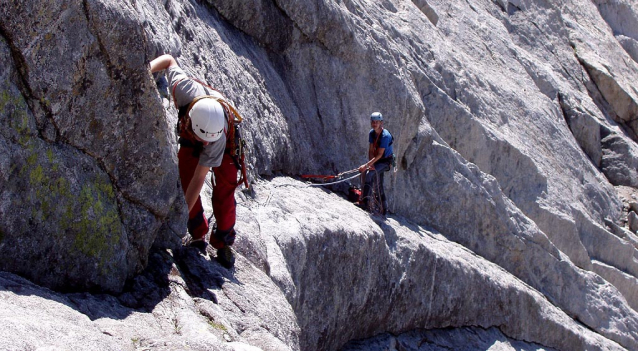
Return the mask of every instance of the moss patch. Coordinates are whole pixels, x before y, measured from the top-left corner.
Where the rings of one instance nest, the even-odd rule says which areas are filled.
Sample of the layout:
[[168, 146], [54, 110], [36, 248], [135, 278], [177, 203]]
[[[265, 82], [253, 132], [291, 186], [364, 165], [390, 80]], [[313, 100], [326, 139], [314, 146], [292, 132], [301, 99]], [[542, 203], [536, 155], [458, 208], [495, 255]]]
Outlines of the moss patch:
[[[37, 233], [51, 236], [55, 240], [57, 249], [67, 251], [57, 253], [68, 258], [68, 264], [93, 262], [97, 263], [97, 272], [101, 275], [110, 274], [124, 233], [115, 192], [110, 180], [96, 167], [82, 160], [83, 155], [65, 152], [63, 156], [57, 146], [51, 146], [38, 138], [35, 123], [24, 98], [9, 80], [0, 81], [0, 134], [16, 144], [20, 154], [11, 159], [10, 174], [10, 185], [18, 195], [13, 205], [18, 209], [15, 213], [25, 213], [25, 218], [16, 219], [22, 224], [16, 230], [23, 233]], [[0, 232], [0, 243], [6, 235]], [[49, 105], [48, 100], [39, 101], [45, 105]], [[96, 268], [86, 267], [89, 271]]]
[[223, 324], [217, 323], [213, 321], [208, 321], [208, 324], [213, 328], [218, 330], [227, 331], [227, 329]]
[[[4, 132], [12, 134], [12, 139], [17, 138], [18, 144], [25, 146], [28, 142], [32, 133], [29, 123], [30, 119], [28, 113], [28, 108], [26, 102], [21, 94], [12, 94], [11, 84], [7, 79], [0, 86], [0, 110], [6, 117], [7, 126], [0, 126], [6, 131]], [[15, 134], [11, 133], [11, 129], [15, 132]]]

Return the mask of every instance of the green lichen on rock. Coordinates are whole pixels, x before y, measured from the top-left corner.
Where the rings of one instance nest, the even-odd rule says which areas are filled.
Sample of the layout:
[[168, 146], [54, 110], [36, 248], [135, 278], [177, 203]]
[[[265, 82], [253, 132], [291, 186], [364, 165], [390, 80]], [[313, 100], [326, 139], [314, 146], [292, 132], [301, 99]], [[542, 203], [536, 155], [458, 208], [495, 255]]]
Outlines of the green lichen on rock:
[[15, 131], [13, 138], [17, 137], [17, 143], [22, 146], [26, 145], [32, 132], [29, 123], [28, 107], [22, 95], [18, 93], [12, 95], [11, 83], [7, 80], [5, 80], [0, 87], [0, 110], [5, 116], [8, 125], [2, 127], [7, 129], [5, 131], [11, 134], [11, 130]]
[[100, 258], [101, 267], [104, 268], [104, 265], [113, 254], [118, 240], [118, 234], [121, 233], [121, 223], [118, 211], [116, 210], [114, 193], [110, 184], [98, 180], [92, 184], [85, 184], [82, 188], [79, 199], [80, 212], [76, 214], [74, 219], [71, 224], [72, 233], [75, 233], [74, 247], [79, 251], [90, 257]]
[[23, 182], [23, 186], [28, 189], [25, 194], [32, 218], [37, 223], [52, 223], [56, 228], [46, 228], [59, 239], [69, 244], [63, 245], [71, 256], [82, 255], [96, 262], [98, 271], [103, 275], [109, 273], [109, 265], [117, 252], [123, 231], [114, 189], [108, 178], [97, 168], [82, 175], [77, 180], [78, 174], [62, 159], [58, 158], [56, 151], [51, 148], [41, 150], [42, 145], [34, 146], [38, 140], [34, 139], [26, 150], [28, 155], [18, 173]]
[[42, 166], [40, 165], [36, 165], [29, 173], [29, 180], [31, 184], [40, 184], [44, 182], [45, 180], [45, 172]]

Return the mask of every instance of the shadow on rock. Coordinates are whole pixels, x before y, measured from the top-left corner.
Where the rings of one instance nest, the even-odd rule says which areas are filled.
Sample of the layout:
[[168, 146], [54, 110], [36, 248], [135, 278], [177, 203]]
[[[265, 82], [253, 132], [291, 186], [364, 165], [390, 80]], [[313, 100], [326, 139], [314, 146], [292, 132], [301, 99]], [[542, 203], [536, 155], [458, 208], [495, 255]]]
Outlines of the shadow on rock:
[[232, 271], [226, 269], [214, 260], [213, 252], [208, 252], [204, 255], [199, 250], [188, 247], [180, 247], [173, 251], [167, 250], [153, 249], [150, 255], [147, 268], [140, 274], [128, 281], [123, 292], [119, 295], [88, 293], [59, 293], [37, 285], [25, 279], [13, 274], [0, 272], [0, 290], [5, 290], [21, 296], [36, 296], [61, 303], [87, 316], [92, 320], [107, 318], [118, 320], [124, 319], [136, 311], [151, 312], [155, 307], [169, 296], [176, 287], [181, 287], [192, 297], [197, 297], [217, 303], [216, 291], [220, 290], [225, 280], [239, 284]]
[[205, 254], [193, 247], [180, 247], [171, 252], [160, 250], [153, 251], [149, 259], [149, 264], [145, 271], [130, 281], [125, 288], [125, 292], [118, 297], [121, 302], [128, 307], [150, 311], [160, 302], [171, 293], [171, 284], [182, 286], [190, 296], [201, 298], [217, 303], [216, 290], [220, 290], [224, 282], [224, 278], [238, 284], [231, 270], [227, 270], [214, 260], [214, 256], [210, 247]]
[[211, 252], [203, 254], [198, 249], [187, 247], [180, 247], [172, 251], [157, 249], [152, 250], [147, 268], [140, 274], [130, 280], [126, 285], [123, 293], [116, 297], [109, 295], [98, 295], [86, 293], [66, 295], [75, 305], [73, 307], [93, 320], [101, 318], [123, 319], [135, 311], [152, 312], [156, 306], [168, 297], [177, 285], [182, 288], [191, 296], [205, 299], [217, 304], [216, 290], [220, 290], [224, 282], [224, 278], [233, 282], [238, 283], [231, 272], [215, 261]]
[[197, 297], [209, 300], [217, 303], [215, 291], [221, 289], [225, 279], [236, 284], [241, 284], [234, 276], [234, 269], [229, 270], [225, 268], [215, 260], [212, 247], [209, 246], [205, 255], [195, 248], [183, 247], [174, 252], [175, 261], [181, 273], [185, 284], [185, 288], [192, 297]]

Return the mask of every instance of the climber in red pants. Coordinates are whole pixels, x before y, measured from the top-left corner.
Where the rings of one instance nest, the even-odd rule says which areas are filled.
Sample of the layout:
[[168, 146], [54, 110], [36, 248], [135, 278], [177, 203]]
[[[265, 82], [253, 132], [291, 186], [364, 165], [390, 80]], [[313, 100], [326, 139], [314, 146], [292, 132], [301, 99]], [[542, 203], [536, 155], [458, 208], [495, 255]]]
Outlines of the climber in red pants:
[[180, 149], [178, 153], [178, 164], [181, 183], [184, 190], [189, 212], [188, 230], [192, 238], [190, 245], [196, 247], [205, 252], [206, 248], [205, 236], [209, 230], [209, 225], [204, 213], [200, 195], [205, 179], [212, 167], [213, 173], [213, 210], [216, 221], [216, 228], [210, 238], [210, 243], [217, 251], [217, 261], [227, 268], [234, 267], [235, 256], [230, 248], [235, 239], [236, 204], [234, 196], [234, 192], [238, 184], [237, 179], [238, 165], [229, 152], [228, 142], [233, 139], [229, 134], [229, 117], [233, 109], [221, 93], [198, 81], [187, 76], [171, 55], [163, 55], [150, 62], [151, 73], [167, 69], [167, 76], [175, 104], [179, 111], [178, 125]]

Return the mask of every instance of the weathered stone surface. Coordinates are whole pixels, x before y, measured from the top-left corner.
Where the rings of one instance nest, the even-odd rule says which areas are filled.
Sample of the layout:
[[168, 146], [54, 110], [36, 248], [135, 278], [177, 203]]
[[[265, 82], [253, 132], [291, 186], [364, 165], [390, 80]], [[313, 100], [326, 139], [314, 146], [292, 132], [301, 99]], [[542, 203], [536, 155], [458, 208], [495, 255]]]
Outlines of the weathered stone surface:
[[632, 58], [634, 61], [638, 62], [638, 41], [632, 38], [629, 38], [625, 36], [621, 35], [617, 35], [616, 37], [622, 46]]
[[638, 40], [638, 4], [630, 0], [594, 0], [601, 15], [616, 35], [624, 35], [624, 36]]
[[[604, 28], [594, 32], [579, 30], [573, 30], [570, 37], [576, 56], [586, 70], [594, 83], [611, 108], [610, 115], [614, 120], [627, 128], [634, 141], [638, 140], [637, 134], [638, 126], [635, 119], [638, 114], [638, 93], [632, 85], [632, 79], [638, 72], [638, 62], [634, 61], [612, 36]], [[616, 15], [624, 17], [628, 16], [638, 18], [638, 9], [634, 3], [630, 5], [628, 1], [618, 1], [612, 6]], [[579, 9], [572, 12], [575, 20], [595, 17], [595, 15]], [[632, 27], [636, 27], [636, 19], [632, 21], [621, 21], [627, 24], [627, 33], [635, 39], [638, 35]], [[607, 20], [614, 29], [624, 25], [621, 23], [616, 23], [618, 19]], [[607, 35], [599, 35], [601, 31]]]
[[0, 343], [5, 350], [43, 349], [114, 350], [133, 350], [131, 340], [122, 340], [102, 332], [87, 316], [74, 310], [74, 305], [67, 297], [44, 288], [39, 287], [24, 279], [5, 272], [0, 272], [0, 320], [3, 326], [3, 330], [0, 334]]
[[440, 351], [449, 350], [467, 351], [474, 350], [525, 351], [553, 350], [537, 344], [533, 344], [509, 339], [496, 328], [483, 329], [474, 327], [454, 329], [437, 329], [426, 331], [413, 331], [396, 336], [388, 334], [383, 334], [370, 339], [353, 341], [342, 348], [342, 351], [366, 351], [399, 350]]
[[628, 226], [630, 230], [634, 233], [638, 232], [638, 215], [633, 211], [631, 211], [628, 216]]
[[[39, 135], [35, 119], [24, 98], [15, 84], [17, 72], [4, 65], [1, 80], [3, 94], [0, 142], [2, 146], [2, 167], [0, 187], [0, 208], [1, 218], [0, 229], [4, 234], [0, 242], [1, 268], [22, 274], [43, 284], [56, 288], [71, 287], [75, 282], [84, 281], [79, 286], [85, 288], [103, 287], [115, 290], [121, 287], [128, 274], [135, 273], [127, 268], [126, 254], [129, 245], [126, 229], [122, 223], [115, 190], [108, 175], [89, 155], [68, 145], [47, 142]], [[7, 45], [0, 45], [3, 62], [12, 62]], [[39, 260], [42, 264], [34, 265]]]
[[185, 248], [176, 251], [174, 257], [167, 253], [154, 252], [149, 269], [132, 281], [131, 288], [117, 298], [109, 295], [61, 294], [47, 290], [9, 273], [0, 272], [0, 320], [5, 328], [0, 337], [3, 349], [10, 350], [32, 349], [117, 350], [155, 349], [160, 350], [298, 350], [298, 327], [292, 310], [279, 290], [266, 275], [240, 256], [235, 273], [231, 273], [206, 257], [199, 255], [195, 249]]
[[220, 0], [207, 0], [220, 14], [239, 29], [255, 39], [261, 44], [273, 50], [280, 52], [284, 50], [292, 43], [293, 21], [277, 6], [276, 2], [268, 0], [260, 0], [236, 2], [232, 2]]
[[[256, 224], [258, 228], [237, 243], [238, 261], [235, 269], [228, 271], [211, 259], [212, 251], [205, 255], [192, 248], [153, 252], [148, 270], [135, 278], [121, 295], [59, 294], [36, 286], [11, 274], [0, 272], [0, 320], [7, 320], [12, 334], [0, 333], [0, 339], [8, 349], [36, 347], [86, 349], [97, 346], [101, 349], [200, 350], [288, 350], [338, 349], [348, 341], [387, 332], [397, 335], [412, 330], [451, 328], [458, 344], [477, 345], [477, 339], [463, 326], [476, 326], [489, 330], [482, 336], [484, 344], [498, 341], [521, 347], [536, 343], [552, 349], [623, 350], [619, 345], [584, 327], [548, 301], [544, 296], [501, 268], [430, 229], [415, 225], [400, 217], [393, 217], [381, 223], [336, 195], [316, 188], [304, 188], [304, 184], [288, 178], [278, 178], [272, 181], [255, 184], [254, 195], [238, 204], [242, 220], [237, 226], [240, 233]], [[267, 275], [242, 254], [253, 252], [251, 242], [264, 243], [270, 273]], [[24, 318], [14, 319], [12, 315], [20, 307]], [[82, 336], [59, 336], [69, 330]], [[411, 337], [404, 335], [398, 339], [410, 343]], [[57, 321], [62, 329], [47, 327]]]
[[635, 275], [629, 274], [613, 266], [608, 265], [602, 262], [593, 261], [593, 271], [614, 285], [624, 296], [629, 304], [634, 310], [638, 309], [638, 279], [635, 278]]
[[[561, 350], [585, 342], [585, 348], [614, 347], [593, 334], [582, 339], [569, 336], [581, 328], [553, 312], [538, 314], [538, 310], [546, 311], [553, 308], [546, 300], [513, 276], [457, 244], [448, 241], [441, 235], [398, 218], [379, 223], [372, 222], [366, 214], [336, 196], [316, 189], [302, 188], [300, 183], [281, 178], [273, 180], [272, 185], [256, 186], [257, 198], [240, 206], [240, 216], [250, 222], [257, 222], [260, 228], [246, 240], [262, 240], [266, 242], [271, 277], [280, 287], [295, 310], [303, 335], [301, 349], [335, 349], [347, 341], [388, 331], [394, 334], [412, 329], [451, 326], [478, 325], [486, 328], [492, 325], [500, 325], [507, 335], [519, 340], [533, 340]], [[544, 279], [554, 279], [550, 272], [564, 270], [559, 275], [565, 274], [571, 264], [564, 260], [553, 268], [547, 263]], [[606, 302], [586, 293], [591, 304], [597, 306], [591, 313], [607, 313], [600, 309]], [[513, 310], [532, 317], [523, 322], [511, 314]], [[546, 260], [540, 252], [533, 258], [539, 263]], [[575, 274], [568, 274], [574, 280], [585, 279]], [[603, 290], [614, 292], [609, 284]], [[540, 326], [530, 320], [543, 320]], [[578, 290], [565, 287], [575, 294]], [[591, 287], [580, 286], [584, 291]], [[625, 328], [626, 335], [633, 333]]]
[[[2, 267], [52, 287], [121, 290], [124, 281], [145, 265], [150, 246], [173, 248], [179, 272], [172, 277], [188, 288], [160, 289], [152, 274], [135, 278], [118, 300], [139, 309], [161, 306], [175, 315], [160, 318], [163, 332], [179, 327], [201, 349], [215, 346], [306, 349], [337, 348], [345, 342], [387, 332], [396, 335], [414, 329], [471, 326], [498, 327], [505, 336], [559, 349], [638, 349], [638, 318], [635, 293], [638, 237], [623, 228], [624, 209], [614, 185], [637, 186], [636, 128], [638, 65], [630, 56], [637, 11], [634, 2], [573, 0], [556, 3], [539, 0], [453, 2], [443, 1], [251, 1], [246, 3], [136, 0], [134, 4], [103, 0], [44, 2], [2, 2], [1, 40], [3, 105], [0, 138], [0, 248]], [[295, 182], [285, 177], [259, 184], [256, 194], [241, 194], [237, 248], [243, 254], [235, 274], [248, 274], [259, 288], [223, 283], [224, 297], [217, 293], [221, 274], [214, 262], [177, 249], [185, 214], [175, 171], [174, 107], [164, 109], [148, 71], [147, 60], [166, 51], [173, 54], [190, 75], [207, 80], [233, 100], [245, 117], [245, 136], [252, 148], [248, 160], [252, 177], [278, 174], [335, 173], [354, 168], [365, 160], [369, 112], [383, 111], [401, 169], [387, 179], [392, 211], [400, 215], [379, 226], [345, 201], [317, 190], [284, 189]], [[37, 172], [24, 178], [31, 159], [49, 176], [69, 179], [69, 196], [92, 201], [71, 201], [58, 194], [57, 186]], [[179, 347], [185, 338], [159, 335], [152, 329], [145, 348]], [[230, 331], [197, 334], [207, 317], [212, 316]], [[110, 298], [85, 296], [86, 301], [108, 311]], [[88, 220], [63, 224], [67, 211]], [[268, 309], [246, 309], [256, 303], [275, 305], [276, 316]], [[53, 226], [37, 224], [44, 218], [61, 218]], [[48, 262], [28, 271], [23, 262]], [[126, 340], [136, 337], [119, 330]]]
[[607, 129], [603, 128], [601, 144], [603, 149], [603, 155], [601, 163], [601, 169], [612, 184], [617, 185], [623, 185], [633, 187], [638, 187], [638, 146], [626, 138], [617, 133], [611, 132]]
[[0, 54], [2, 58], [2, 124], [3, 168], [0, 188], [2, 201], [0, 227], [4, 237], [0, 245], [1, 269], [16, 272], [56, 289], [92, 289], [121, 290], [125, 280], [145, 267], [151, 245], [178, 192], [174, 156], [169, 140], [170, 131], [164, 122], [154, 85], [147, 72], [143, 33], [135, 12], [125, 5], [99, 1], [73, 1], [47, 2], [31, 1], [27, 2], [3, 2], [1, 9], [3, 19], [0, 23]]
[[[600, 20], [596, 6], [580, 0], [567, 7], [541, 2], [507, 4], [505, 13], [485, 2], [473, 6], [432, 1], [427, 3], [440, 16], [435, 28], [422, 12], [414, 12], [404, 4], [388, 3], [365, 7], [350, 2], [342, 4], [315, 3], [307, 7], [300, 3], [278, 1], [277, 6], [294, 22], [293, 41], [280, 56], [264, 60], [259, 49], [235, 48], [238, 55], [250, 57], [249, 61], [227, 58], [219, 70], [219, 57], [202, 57], [197, 48], [182, 44], [183, 65], [200, 71], [217, 72], [206, 77], [224, 90], [230, 80], [240, 80], [244, 84], [234, 91], [251, 120], [258, 119], [260, 126], [249, 124], [258, 173], [267, 174], [278, 169], [290, 173], [347, 170], [359, 161], [366, 142], [360, 136], [370, 109], [389, 110], [386, 126], [395, 134], [395, 147], [404, 170], [389, 182], [394, 186], [391, 209], [419, 222], [426, 223], [514, 273], [548, 295], [556, 304], [587, 320], [589, 327], [607, 329], [596, 321], [601, 311], [580, 313], [587, 306], [574, 303], [573, 295], [562, 288], [564, 281], [580, 281], [567, 290], [583, 292], [587, 297], [597, 295], [595, 277], [562, 262], [556, 248], [565, 252], [580, 268], [593, 269], [589, 229], [611, 239], [612, 234], [602, 227], [605, 218], [618, 218], [622, 209], [612, 187], [580, 147], [602, 163], [604, 148], [598, 125], [609, 128], [626, 141], [632, 142], [606, 115], [617, 108], [590, 79], [575, 53], [589, 52], [579, 47], [585, 26]], [[563, 114], [570, 109], [579, 111], [593, 139], [580, 136], [577, 144]], [[215, 25], [218, 34], [205, 38], [221, 53], [234, 45], [224, 38], [233, 34], [223, 25]], [[228, 8], [219, 11], [246, 34], [255, 28], [247, 28], [252, 11], [230, 14]], [[566, 276], [549, 278], [531, 275], [526, 267], [550, 265]], [[598, 40], [615, 54], [624, 52], [610, 32], [601, 32]], [[516, 255], [503, 257], [501, 247], [510, 253], [518, 235], [531, 239]], [[258, 100], [247, 100], [243, 95], [253, 96], [255, 84], [270, 92]], [[207, 16], [205, 22], [194, 19], [182, 25], [189, 31], [210, 23]], [[253, 251], [254, 259], [277, 274], [277, 266], [263, 264], [263, 255]], [[475, 169], [446, 147], [446, 143], [479, 168]], [[266, 132], [274, 135], [267, 143], [261, 138]], [[515, 204], [499, 196], [500, 188]], [[612, 318], [624, 319], [628, 309]], [[356, 140], [343, 148], [342, 140]], [[480, 171], [494, 175], [490, 181]], [[619, 156], [629, 169], [632, 163]], [[251, 111], [260, 111], [264, 115], [253, 116]], [[622, 334], [633, 329], [628, 323]], [[568, 103], [561, 106], [559, 95]], [[515, 264], [525, 257], [526, 264]], [[629, 341], [618, 334], [615, 339]]]

